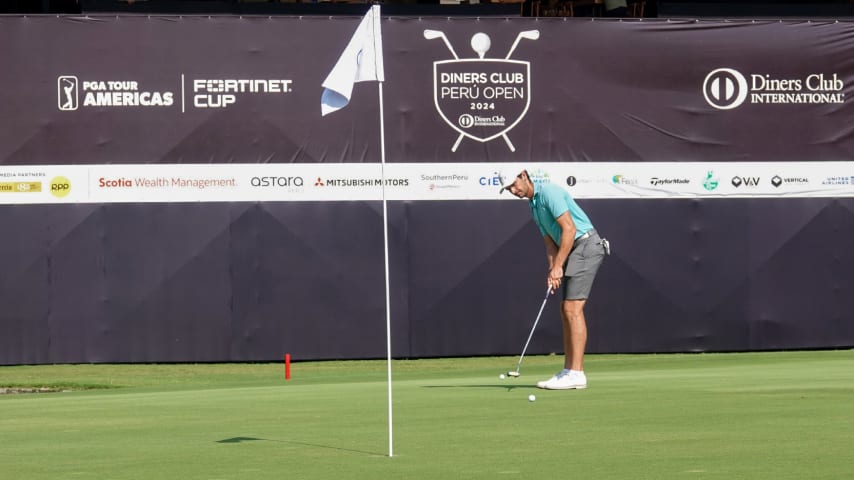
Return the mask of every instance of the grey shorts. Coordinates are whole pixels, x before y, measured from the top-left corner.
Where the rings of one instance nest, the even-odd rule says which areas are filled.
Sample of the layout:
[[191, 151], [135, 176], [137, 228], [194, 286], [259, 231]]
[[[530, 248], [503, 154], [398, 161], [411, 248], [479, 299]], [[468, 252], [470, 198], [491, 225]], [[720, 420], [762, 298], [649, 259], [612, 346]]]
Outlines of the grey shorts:
[[588, 298], [597, 272], [605, 256], [605, 249], [601, 242], [600, 236], [594, 231], [588, 238], [575, 242], [566, 264], [563, 285], [563, 300], [580, 300]]

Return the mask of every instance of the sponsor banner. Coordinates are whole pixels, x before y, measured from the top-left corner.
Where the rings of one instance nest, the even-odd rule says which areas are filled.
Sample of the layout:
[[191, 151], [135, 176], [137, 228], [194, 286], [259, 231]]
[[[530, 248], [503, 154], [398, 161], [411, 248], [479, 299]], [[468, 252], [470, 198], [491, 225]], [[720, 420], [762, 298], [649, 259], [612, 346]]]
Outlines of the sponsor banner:
[[0, 167], [0, 204], [27, 204], [89, 202], [87, 179], [88, 167], [58, 165], [60, 166], [32, 166], [28, 167], [16, 166]]
[[536, 185], [548, 181], [562, 186], [576, 198], [605, 199], [715, 198], [854, 197], [854, 162], [700, 163], [614, 163], [451, 163], [379, 164], [301, 164], [85, 165], [0, 168], [0, 204], [46, 203], [203, 202], [335, 201], [376, 201], [384, 199], [399, 201], [462, 200], [506, 200], [515, 198], [508, 192], [498, 193], [504, 180], [511, 179], [525, 168]]
[[[847, 22], [701, 22], [687, 21], [593, 22], [578, 20], [471, 18], [382, 20], [385, 157], [389, 163], [562, 162], [710, 162], [851, 161], [854, 148], [852, 99], [854, 37]], [[0, 74], [0, 165], [57, 164], [122, 164], [379, 163], [379, 90], [369, 82], [355, 82], [347, 108], [322, 117], [321, 86], [357, 26], [358, 18], [234, 17], [176, 17], [155, 23], [144, 17], [103, 17], [92, 23], [69, 17], [5, 18], [0, 33], [0, 55], [11, 68]], [[454, 190], [453, 181], [426, 181], [436, 189]], [[344, 176], [335, 188], [354, 189], [354, 183]], [[636, 190], [646, 186], [626, 179], [620, 186]], [[760, 47], [773, 37], [774, 51]], [[97, 52], [92, 50], [92, 38], [99, 38]], [[307, 45], [311, 48], [286, 48], [282, 45]], [[357, 186], [370, 179], [355, 178]]]
[[[382, 167], [378, 164], [296, 164], [198, 165], [117, 165], [82, 167], [89, 169], [91, 195], [88, 201], [99, 203], [122, 202], [171, 202], [316, 201], [378, 200], [382, 198], [383, 188]], [[388, 198], [401, 199], [406, 197], [403, 193], [409, 185], [409, 179], [393, 171], [388, 171], [384, 182]]]

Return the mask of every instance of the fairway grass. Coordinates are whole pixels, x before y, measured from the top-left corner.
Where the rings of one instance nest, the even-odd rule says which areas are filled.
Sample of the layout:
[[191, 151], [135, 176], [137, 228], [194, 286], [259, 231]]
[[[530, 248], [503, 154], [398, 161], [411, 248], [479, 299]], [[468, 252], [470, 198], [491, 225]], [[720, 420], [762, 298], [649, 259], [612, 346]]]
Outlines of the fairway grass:
[[521, 378], [500, 380], [497, 376], [515, 367], [516, 357], [394, 361], [394, 458], [388, 458], [387, 392], [384, 361], [294, 363], [292, 381], [284, 381], [282, 364], [114, 365], [0, 366], [0, 387], [60, 386], [68, 392], [0, 395], [0, 478], [17, 479], [430, 479], [573, 478], [588, 479], [845, 479], [854, 477], [854, 350], [840, 351], [665, 355], [588, 355], [586, 367], [590, 388], [580, 391], [542, 391], [532, 386], [561, 368], [562, 356], [526, 357]]

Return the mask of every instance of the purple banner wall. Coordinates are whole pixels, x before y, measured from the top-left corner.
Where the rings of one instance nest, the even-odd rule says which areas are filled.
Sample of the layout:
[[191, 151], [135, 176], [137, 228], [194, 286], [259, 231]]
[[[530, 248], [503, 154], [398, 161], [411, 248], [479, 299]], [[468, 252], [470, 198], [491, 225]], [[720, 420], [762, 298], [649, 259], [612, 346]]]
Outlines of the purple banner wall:
[[[387, 82], [384, 87], [388, 163], [563, 162], [836, 162], [854, 177], [854, 115], [849, 98], [854, 80], [854, 22], [796, 22], [598, 21], [392, 18], [382, 20]], [[380, 202], [230, 202], [218, 203], [0, 205], [0, 266], [0, 364], [98, 362], [255, 361], [279, 359], [287, 351], [297, 359], [374, 358], [385, 356], [382, 214]], [[319, 115], [320, 86], [359, 22], [358, 18], [176, 17], [0, 17], [0, 153], [0, 176], [12, 166], [170, 163], [374, 163], [380, 161], [376, 83], [357, 83], [350, 106], [325, 118]], [[588, 306], [591, 352], [653, 352], [847, 347], [854, 345], [854, 252], [854, 198], [588, 199], [581, 202], [599, 231], [613, 241], [615, 253], [604, 264]], [[400, 201], [389, 204], [393, 353], [397, 357], [518, 354], [540, 302], [545, 265], [542, 244], [523, 201]], [[561, 349], [556, 301], [549, 304], [530, 351], [543, 354]], [[443, 33], [443, 37], [425, 38], [425, 29]]]

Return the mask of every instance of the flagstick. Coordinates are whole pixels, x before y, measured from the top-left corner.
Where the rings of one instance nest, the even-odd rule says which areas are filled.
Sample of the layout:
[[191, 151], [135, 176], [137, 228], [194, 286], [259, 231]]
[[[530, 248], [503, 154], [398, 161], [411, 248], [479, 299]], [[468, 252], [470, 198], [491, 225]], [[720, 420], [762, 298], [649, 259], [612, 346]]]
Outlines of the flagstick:
[[392, 396], [391, 340], [390, 290], [389, 273], [388, 221], [387, 220], [387, 205], [385, 187], [385, 174], [384, 170], [385, 164], [384, 125], [383, 93], [382, 82], [378, 82], [379, 92], [380, 126], [382, 192], [383, 214], [384, 248], [385, 284], [386, 312], [387, 350], [387, 372], [388, 394], [388, 431], [389, 457], [393, 457]]
[[[388, 386], [388, 425], [389, 457], [393, 457], [392, 411], [391, 329], [389, 254], [388, 229], [388, 214], [386, 194], [384, 117], [383, 94], [384, 71], [382, 53], [380, 5], [376, 4], [366, 13], [341, 56], [322, 85], [324, 89], [321, 99], [321, 114], [326, 115], [342, 108], [349, 102], [354, 83], [364, 81], [377, 81], [379, 93], [381, 166], [381, 178], [383, 217], [385, 292]], [[370, 62], [371, 56], [374, 63], [372, 72], [366, 68], [371, 64], [362, 61]], [[372, 40], [373, 48], [366, 44], [367, 40]]]

